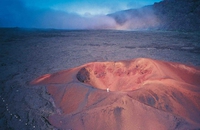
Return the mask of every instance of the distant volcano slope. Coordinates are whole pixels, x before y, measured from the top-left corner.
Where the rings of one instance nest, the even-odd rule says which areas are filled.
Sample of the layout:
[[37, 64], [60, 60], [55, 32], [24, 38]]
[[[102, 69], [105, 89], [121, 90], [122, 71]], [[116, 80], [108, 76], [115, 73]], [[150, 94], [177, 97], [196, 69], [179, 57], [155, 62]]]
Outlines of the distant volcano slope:
[[44, 75], [32, 81], [31, 84], [36, 85], [45, 85], [49, 94], [53, 95], [56, 111], [49, 118], [50, 123], [54, 126], [60, 129], [69, 129], [82, 130], [86, 129], [105, 130], [115, 130], [144, 129], [148, 130], [153, 129], [161, 129], [163, 130], [176, 129], [180, 130], [185, 129], [200, 129], [200, 70], [196, 68], [181, 64], [161, 61], [143, 58], [138, 58], [138, 59], [114, 62], [93, 62], [74, 68], [51, 74]]
[[121, 29], [131, 29], [135, 30], [140, 29], [138, 30], [145, 29], [156, 29], [161, 30], [182, 31], [196, 31], [200, 32], [200, 16], [199, 18], [200, 12], [200, 0], [164, 0], [162, 1], [153, 5], [146, 6], [138, 9], [133, 9], [121, 11], [111, 14], [107, 15], [115, 19], [116, 23], [118, 23], [118, 28]]

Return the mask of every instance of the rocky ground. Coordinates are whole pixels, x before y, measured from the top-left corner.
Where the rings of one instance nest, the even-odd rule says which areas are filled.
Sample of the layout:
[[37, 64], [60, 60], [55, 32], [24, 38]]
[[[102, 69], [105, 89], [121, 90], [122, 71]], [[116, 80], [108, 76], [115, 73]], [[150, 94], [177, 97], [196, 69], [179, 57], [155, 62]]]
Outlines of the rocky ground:
[[75, 67], [93, 61], [111, 61], [128, 59], [132, 59], [140, 57], [144, 57], [169, 61], [179, 62], [184, 63], [189, 65], [200, 66], [200, 55], [199, 34], [191, 33], [167, 32], [142, 32], [120, 31], [74, 31], [46, 30], [0, 29], [0, 69], [1, 73], [0, 78], [0, 124], [0, 129], [20, 129], [24, 130], [31, 129], [55, 129], [50, 124], [47, 119], [49, 115], [55, 112], [54, 106], [51, 102], [51, 96], [46, 92], [46, 88], [43, 86], [34, 87], [29, 84], [32, 80], [46, 73], [51, 73]]

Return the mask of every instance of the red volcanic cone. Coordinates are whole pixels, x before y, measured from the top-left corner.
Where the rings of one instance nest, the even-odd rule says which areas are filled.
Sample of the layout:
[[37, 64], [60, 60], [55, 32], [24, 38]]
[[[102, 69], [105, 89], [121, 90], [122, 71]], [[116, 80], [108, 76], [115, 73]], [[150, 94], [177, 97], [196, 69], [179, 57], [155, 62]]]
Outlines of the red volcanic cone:
[[57, 110], [56, 112], [49, 117], [50, 123], [56, 127], [62, 129], [85, 130], [147, 130], [192, 129], [200, 128], [200, 71], [199, 69], [181, 64], [154, 60], [150, 59], [141, 58], [136, 60], [113, 62], [95, 62], [86, 64], [78, 67], [52, 74], [47, 74], [32, 81], [32, 84], [42, 84], [47, 86], [47, 90], [53, 97]]

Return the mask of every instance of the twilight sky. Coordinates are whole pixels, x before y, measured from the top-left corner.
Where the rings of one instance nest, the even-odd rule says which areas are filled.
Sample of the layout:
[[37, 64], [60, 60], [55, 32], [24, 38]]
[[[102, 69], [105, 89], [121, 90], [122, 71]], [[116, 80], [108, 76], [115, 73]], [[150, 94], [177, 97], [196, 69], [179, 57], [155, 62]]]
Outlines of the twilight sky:
[[132, 8], [138, 8], [146, 5], [150, 5], [161, 0], [0, 0], [0, 27], [16, 27], [39, 28], [49, 28], [72, 29], [81, 29], [96, 28], [100, 28], [103, 26], [109, 28], [113, 28], [115, 23], [114, 19], [106, 16], [106, 14], [112, 13], [117, 11], [124, 10]]

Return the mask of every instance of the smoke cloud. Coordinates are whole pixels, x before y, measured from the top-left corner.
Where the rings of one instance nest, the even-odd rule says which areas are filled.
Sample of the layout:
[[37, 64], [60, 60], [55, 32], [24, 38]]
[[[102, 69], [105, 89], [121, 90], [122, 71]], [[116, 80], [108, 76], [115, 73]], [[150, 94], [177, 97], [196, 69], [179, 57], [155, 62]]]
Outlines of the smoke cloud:
[[119, 13], [115, 15], [81, 15], [74, 13], [69, 13], [69, 12], [50, 9], [28, 8], [24, 3], [19, 0], [1, 0], [0, 3], [0, 27], [14, 27], [37, 28], [45, 28], [68, 29], [136, 29], [147, 28], [155, 26], [158, 24], [156, 17], [151, 13], [146, 13], [150, 11], [141, 11], [138, 13], [133, 13], [133, 14], [129, 12], [123, 13]]
[[114, 18], [115, 19], [117, 23], [116, 28], [118, 29], [139, 30], [143, 30], [155, 28], [159, 26], [159, 20], [155, 14], [154, 11], [151, 6], [147, 6], [139, 9], [133, 9], [119, 12], [109, 15], [109, 16]]

